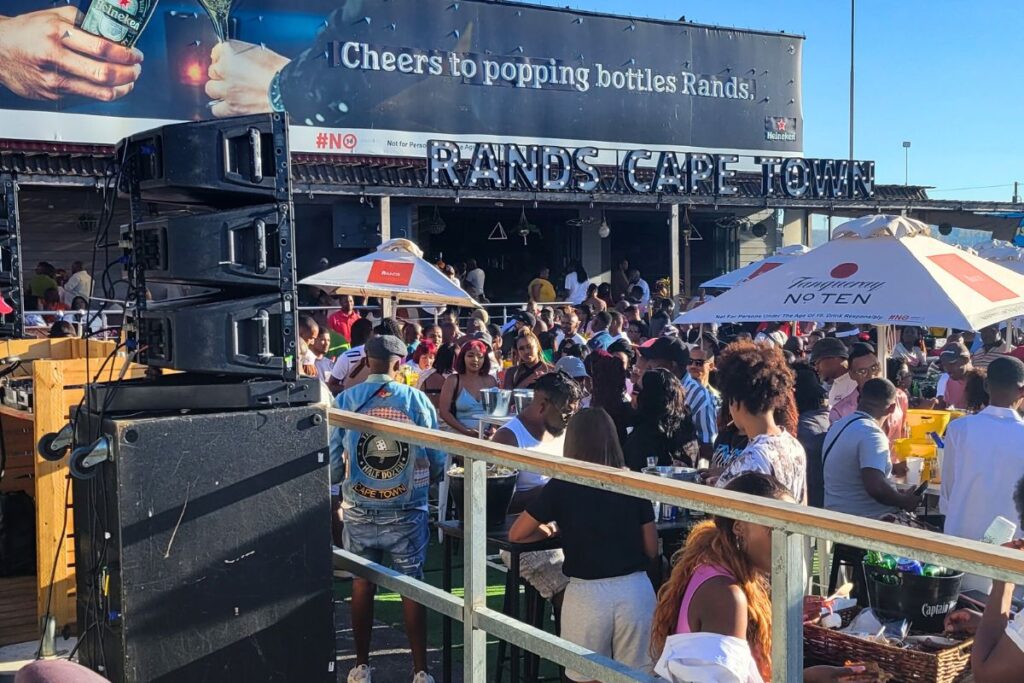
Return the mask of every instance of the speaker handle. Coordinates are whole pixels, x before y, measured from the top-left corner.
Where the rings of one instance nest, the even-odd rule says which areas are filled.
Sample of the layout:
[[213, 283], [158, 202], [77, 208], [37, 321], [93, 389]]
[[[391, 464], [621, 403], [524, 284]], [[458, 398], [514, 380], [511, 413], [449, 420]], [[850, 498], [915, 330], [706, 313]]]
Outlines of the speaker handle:
[[252, 172], [252, 176], [253, 182], [257, 184], [263, 182], [261, 131], [254, 127], [250, 127], [248, 132], [251, 150]]
[[259, 328], [258, 358], [261, 363], [268, 363], [274, 358], [271, 352], [270, 329], [270, 315], [268, 311], [264, 309], [260, 309], [255, 318]]
[[254, 226], [255, 240], [255, 251], [256, 259], [255, 272], [261, 274], [266, 273], [268, 268], [267, 247], [267, 233], [265, 220], [257, 219]]

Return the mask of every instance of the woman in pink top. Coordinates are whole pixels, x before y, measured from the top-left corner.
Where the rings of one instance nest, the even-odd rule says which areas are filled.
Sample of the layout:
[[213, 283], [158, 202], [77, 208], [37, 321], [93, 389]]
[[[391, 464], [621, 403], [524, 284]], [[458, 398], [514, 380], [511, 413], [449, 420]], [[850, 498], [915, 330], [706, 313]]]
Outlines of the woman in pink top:
[[[657, 661], [669, 635], [684, 633], [716, 633], [746, 640], [763, 680], [771, 680], [771, 600], [770, 595], [771, 527], [719, 517], [700, 524], [693, 529], [684, 548], [676, 555], [671, 576], [658, 592], [658, 603], [652, 624], [651, 655]], [[789, 490], [773, 477], [759, 472], [747, 472], [736, 477], [725, 488], [732, 491], [794, 503]], [[844, 680], [860, 672], [854, 667], [845, 668], [821, 666], [808, 668], [804, 673], [804, 681], [813, 683]]]

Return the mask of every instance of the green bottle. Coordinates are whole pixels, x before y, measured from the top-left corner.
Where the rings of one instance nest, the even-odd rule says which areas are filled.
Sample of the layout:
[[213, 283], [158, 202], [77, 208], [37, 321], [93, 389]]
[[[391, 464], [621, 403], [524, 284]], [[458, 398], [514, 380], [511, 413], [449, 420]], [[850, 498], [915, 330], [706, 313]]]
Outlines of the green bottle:
[[158, 0], [92, 0], [81, 25], [83, 30], [129, 48], [135, 45], [155, 10]]

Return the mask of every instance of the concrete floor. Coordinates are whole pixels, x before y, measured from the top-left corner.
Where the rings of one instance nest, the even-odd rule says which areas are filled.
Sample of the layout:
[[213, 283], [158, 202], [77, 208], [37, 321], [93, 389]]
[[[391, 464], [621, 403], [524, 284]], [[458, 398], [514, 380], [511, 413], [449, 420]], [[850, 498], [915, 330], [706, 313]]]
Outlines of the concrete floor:
[[[374, 670], [374, 680], [389, 683], [399, 683], [412, 680], [412, 659], [403, 629], [378, 622], [375, 626], [372, 642], [371, 665]], [[338, 601], [335, 607], [338, 682], [345, 683], [349, 670], [354, 667], [354, 643], [352, 638], [350, 609], [347, 601]], [[19, 669], [35, 659], [39, 642], [34, 641], [0, 647], [0, 683], [9, 683]], [[441, 681], [441, 650], [433, 647], [429, 652], [431, 672], [437, 680]], [[58, 638], [56, 645], [59, 655], [66, 656], [76, 644], [75, 638], [65, 640]], [[453, 672], [453, 680], [458, 682], [462, 679], [460, 662], [456, 661]]]

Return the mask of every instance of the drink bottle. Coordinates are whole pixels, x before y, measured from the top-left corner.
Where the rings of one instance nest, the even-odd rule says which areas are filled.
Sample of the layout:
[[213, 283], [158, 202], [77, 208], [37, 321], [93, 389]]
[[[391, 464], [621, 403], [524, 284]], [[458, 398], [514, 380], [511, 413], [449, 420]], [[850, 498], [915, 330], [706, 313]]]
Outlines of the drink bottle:
[[134, 47], [155, 10], [158, 0], [92, 0], [82, 22], [81, 29], [126, 47]]

